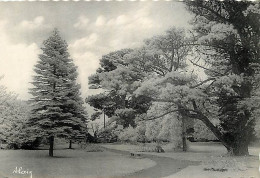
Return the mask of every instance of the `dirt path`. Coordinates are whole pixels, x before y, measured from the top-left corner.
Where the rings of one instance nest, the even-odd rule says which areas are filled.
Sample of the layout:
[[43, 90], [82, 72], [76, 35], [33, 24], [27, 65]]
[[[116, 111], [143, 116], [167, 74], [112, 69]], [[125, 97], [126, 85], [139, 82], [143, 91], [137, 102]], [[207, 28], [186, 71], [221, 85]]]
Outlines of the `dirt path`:
[[[145, 177], [154, 178], [165, 177], [173, 174], [191, 165], [198, 165], [199, 163], [200, 162], [190, 161], [178, 160], [170, 158], [163, 157], [145, 154], [140, 153], [141, 155], [141, 157], [150, 159], [156, 162], [157, 164], [151, 168], [145, 169], [125, 176], [128, 177]], [[103, 147], [106, 149], [106, 150], [117, 153], [130, 156], [130, 152], [126, 151], [117, 150]]]

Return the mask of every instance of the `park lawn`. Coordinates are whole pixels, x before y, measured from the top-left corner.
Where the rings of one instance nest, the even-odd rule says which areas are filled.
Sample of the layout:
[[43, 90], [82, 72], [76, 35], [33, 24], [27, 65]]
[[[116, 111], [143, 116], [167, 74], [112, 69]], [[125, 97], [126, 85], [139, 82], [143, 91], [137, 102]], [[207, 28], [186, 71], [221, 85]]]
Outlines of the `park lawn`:
[[[115, 149], [127, 151], [140, 151], [144, 154], [156, 155], [157, 156], [172, 158], [176, 160], [200, 161], [201, 164], [196, 166], [192, 165], [168, 177], [179, 178], [179, 177], [186, 178], [229, 178], [235, 178], [239, 177], [248, 178], [260, 178], [259, 168], [260, 162], [259, 158], [260, 148], [255, 146], [249, 148], [249, 152], [251, 156], [243, 157], [244, 156], [236, 157], [231, 157], [226, 154], [226, 149], [219, 143], [210, 142], [208, 143], [189, 143], [189, 151], [185, 152], [171, 150], [171, 145], [165, 145], [161, 146], [167, 151], [164, 153], [147, 152], [143, 152], [144, 145], [118, 144], [114, 145], [112, 144], [106, 145], [102, 145], [111, 149]], [[149, 147], [150, 143], [146, 145]]]
[[190, 166], [184, 169], [177, 173], [163, 178], [259, 178], [260, 176], [260, 175], [257, 169], [255, 169], [251, 168], [244, 171], [233, 170], [223, 171], [225, 172], [217, 171], [206, 171], [204, 170], [205, 166], [204, 165], [201, 165], [197, 166]]
[[0, 165], [0, 177], [12, 177], [16, 178], [21, 177], [29, 177], [29, 174], [23, 176], [20, 174], [16, 174], [12, 172], [18, 167], [18, 170], [21, 166], [23, 170], [27, 171], [32, 171], [32, 177], [37, 178], [53, 178], [66, 177], [70, 178], [85, 177], [95, 177], [99, 176], [103, 177], [112, 176], [121, 176], [154, 166], [157, 164], [153, 161], [148, 159], [135, 159], [128, 156], [124, 156], [116, 153], [112, 153], [107, 151], [99, 152], [88, 152], [84, 150], [76, 149], [71, 150], [67, 149], [62, 149], [58, 150], [54, 150], [54, 158], [48, 156], [48, 150], [0, 150], [0, 156], [1, 160]]

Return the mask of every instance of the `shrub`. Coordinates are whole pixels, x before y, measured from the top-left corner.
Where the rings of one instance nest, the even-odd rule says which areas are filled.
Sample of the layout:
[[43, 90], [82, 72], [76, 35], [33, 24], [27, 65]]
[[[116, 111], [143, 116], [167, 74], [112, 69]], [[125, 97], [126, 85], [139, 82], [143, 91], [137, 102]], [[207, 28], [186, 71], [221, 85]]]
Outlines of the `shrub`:
[[[181, 122], [176, 118], [172, 118], [172, 116], [169, 116], [162, 119], [153, 120], [144, 122], [137, 122], [137, 126], [135, 128], [131, 126], [126, 128], [122, 129], [118, 135], [118, 139], [121, 141], [126, 142], [142, 142], [140, 143], [155, 142], [157, 143], [162, 142], [169, 142], [173, 143], [173, 148], [171, 149], [179, 149], [182, 147], [181, 126]], [[154, 145], [154, 148], [145, 148], [146, 151], [155, 151], [156, 149]]]
[[130, 127], [124, 129], [119, 135], [118, 138], [120, 141], [131, 142], [136, 142], [138, 137], [138, 133], [136, 128], [133, 128], [132, 126], [128, 126]]
[[113, 123], [112, 123], [105, 128], [101, 129], [97, 132], [97, 142], [106, 143], [108, 143], [117, 142], [118, 138], [118, 135], [120, 131], [119, 131], [118, 127], [114, 121]]
[[42, 138], [41, 137], [37, 137], [35, 140], [31, 141], [29, 141], [22, 143], [21, 144], [20, 148], [23, 149], [31, 150], [35, 149], [40, 146], [40, 145], [42, 142]]

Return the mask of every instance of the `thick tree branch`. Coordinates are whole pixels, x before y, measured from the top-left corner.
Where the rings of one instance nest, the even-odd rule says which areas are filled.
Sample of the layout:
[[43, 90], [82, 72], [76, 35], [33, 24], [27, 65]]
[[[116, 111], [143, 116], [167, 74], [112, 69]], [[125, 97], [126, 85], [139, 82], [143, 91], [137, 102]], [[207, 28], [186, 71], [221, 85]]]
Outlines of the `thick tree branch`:
[[228, 144], [229, 145], [223, 137], [223, 135], [217, 127], [213, 125], [211, 121], [209, 120], [207, 116], [206, 116], [200, 111], [199, 110], [197, 105], [194, 99], [192, 102], [192, 103], [194, 110], [192, 111], [197, 113], [197, 114], [196, 118], [202, 121], [214, 134], [223, 144], [228, 150], [229, 148]]
[[180, 110], [178, 109], [174, 109], [176, 110], [172, 110], [158, 116], [149, 117], [148, 119], [143, 119], [138, 121], [145, 121], [158, 119], [163, 117], [169, 114], [174, 112], [178, 112]]

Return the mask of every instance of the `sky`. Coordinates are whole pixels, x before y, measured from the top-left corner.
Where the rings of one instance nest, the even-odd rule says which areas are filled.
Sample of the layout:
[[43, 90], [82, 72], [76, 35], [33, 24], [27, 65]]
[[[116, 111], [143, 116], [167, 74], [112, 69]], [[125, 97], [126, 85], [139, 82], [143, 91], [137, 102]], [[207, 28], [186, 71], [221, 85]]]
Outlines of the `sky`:
[[135, 48], [141, 46], [144, 40], [153, 36], [163, 34], [163, 32], [173, 26], [177, 27], [186, 28], [190, 27], [188, 23], [191, 17], [181, 2], [169, 2], [165, 1], [155, 2], [99, 2], [95, 2], [0, 2], [0, 76], [5, 75], [0, 83], [6, 86], [8, 90], [18, 94], [19, 98], [25, 100], [30, 99], [31, 95], [28, 93], [28, 89], [32, 87], [30, 83], [34, 74], [33, 69], [38, 60], [38, 56], [41, 52], [42, 43], [50, 35], [54, 28], [58, 28], [63, 39], [67, 41], [70, 54], [76, 66], [78, 66], [78, 81], [81, 85], [81, 91], [83, 98], [96, 92], [88, 88], [88, 76], [94, 73], [99, 66], [99, 59], [104, 55], [110, 52], [125, 48]]

